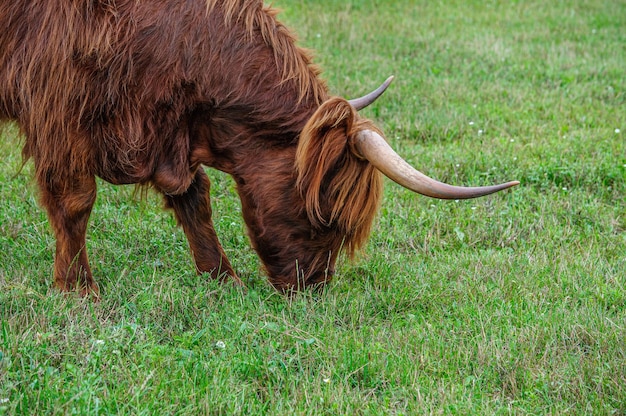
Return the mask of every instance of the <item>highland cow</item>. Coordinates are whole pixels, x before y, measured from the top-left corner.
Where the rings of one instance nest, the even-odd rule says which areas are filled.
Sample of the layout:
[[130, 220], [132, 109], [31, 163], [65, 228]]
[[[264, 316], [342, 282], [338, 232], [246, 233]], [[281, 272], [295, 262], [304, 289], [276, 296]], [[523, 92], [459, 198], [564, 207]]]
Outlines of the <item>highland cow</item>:
[[381, 172], [400, 184], [424, 195], [440, 198], [473, 198], [513, 186], [518, 182], [479, 188], [463, 188], [442, 184], [411, 168], [386, 143], [380, 130], [356, 112], [383, 92], [389, 82], [370, 94], [352, 101], [332, 96], [307, 52], [297, 46], [293, 34], [275, 19], [276, 12], [258, 0], [36, 0], [26, 1], [0, 0], [0, 120], [16, 120], [25, 139], [23, 157], [34, 161], [36, 179], [56, 240], [53, 283], [62, 291], [78, 290], [98, 296], [99, 290], [89, 266], [86, 248], [86, 228], [96, 196], [96, 176], [114, 184], [150, 185], [164, 195], [166, 206], [172, 209], [188, 240], [198, 272], [241, 284], [219, 242], [213, 226], [209, 194], [210, 184], [202, 166], [216, 168], [234, 177], [251, 242], [263, 263], [271, 283], [279, 290], [291, 290], [324, 283], [331, 279], [338, 254], [343, 249], [350, 256], [366, 242], [381, 196]]

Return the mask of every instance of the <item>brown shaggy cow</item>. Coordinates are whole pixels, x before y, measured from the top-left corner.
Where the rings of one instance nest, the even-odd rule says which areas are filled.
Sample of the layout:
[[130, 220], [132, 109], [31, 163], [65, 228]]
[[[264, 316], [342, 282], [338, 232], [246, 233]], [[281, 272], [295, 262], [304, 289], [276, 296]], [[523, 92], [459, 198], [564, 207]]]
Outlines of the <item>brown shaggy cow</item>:
[[272, 284], [282, 291], [326, 282], [331, 278], [338, 253], [344, 248], [351, 256], [366, 240], [381, 197], [381, 172], [414, 191], [439, 198], [464, 198], [480, 196], [512, 186], [517, 182], [482, 188], [457, 188], [434, 181], [411, 168], [387, 146], [379, 130], [356, 112], [382, 92], [386, 84], [374, 93], [351, 102], [330, 95], [309, 55], [297, 46], [293, 36], [275, 17], [276, 11], [263, 6], [262, 0], [32, 0], [28, 1], [0, 0], [0, 119], [17, 121], [25, 138], [23, 156], [34, 161], [37, 182], [56, 238], [54, 284], [62, 290], [98, 294], [85, 250], [87, 222], [96, 196], [96, 175], [112, 183], [150, 185], [162, 193], [188, 238], [198, 271], [240, 283], [219, 242], [212, 223], [208, 179], [202, 164], [229, 173], [235, 180], [250, 238], [266, 269]]

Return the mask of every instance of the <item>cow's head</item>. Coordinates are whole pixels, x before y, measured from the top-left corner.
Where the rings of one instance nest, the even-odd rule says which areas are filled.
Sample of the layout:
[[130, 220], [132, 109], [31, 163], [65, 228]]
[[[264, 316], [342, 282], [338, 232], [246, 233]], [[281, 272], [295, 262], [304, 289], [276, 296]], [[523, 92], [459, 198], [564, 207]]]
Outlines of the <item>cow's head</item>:
[[[273, 285], [282, 290], [296, 289], [326, 282], [332, 277], [337, 256], [342, 249], [351, 257], [367, 240], [382, 194], [382, 174], [410, 190], [430, 197], [446, 199], [463, 199], [479, 197], [517, 185], [517, 181], [493, 186], [470, 188], [451, 186], [432, 179], [413, 168], [392, 150], [374, 124], [358, 114], [359, 110], [373, 102], [389, 85], [391, 78], [375, 91], [361, 98], [349, 101], [338, 97], [329, 98], [319, 106], [303, 128], [296, 149], [288, 148], [271, 152], [259, 152], [246, 177], [238, 181], [244, 216], [252, 242], [263, 262]], [[295, 164], [281, 162], [295, 159]]]

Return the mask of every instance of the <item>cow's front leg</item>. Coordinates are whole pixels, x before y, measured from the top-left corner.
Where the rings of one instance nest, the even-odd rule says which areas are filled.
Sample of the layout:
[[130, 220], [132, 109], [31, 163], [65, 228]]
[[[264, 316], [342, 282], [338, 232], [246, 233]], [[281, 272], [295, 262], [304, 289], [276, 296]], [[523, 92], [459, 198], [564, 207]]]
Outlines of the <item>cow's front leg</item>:
[[243, 285], [241, 281], [236, 275], [225, 254], [214, 229], [212, 218], [212, 211], [210, 203], [210, 182], [205, 172], [200, 168], [196, 173], [193, 181], [185, 193], [178, 195], [165, 195], [166, 203], [168, 207], [173, 209], [178, 222], [182, 227], [187, 237], [196, 265], [198, 272], [207, 272], [214, 278], [218, 278], [224, 281], [231, 279], [239, 285]]
[[54, 174], [49, 174], [38, 180], [42, 195], [42, 202], [45, 207], [56, 238], [56, 250], [54, 266], [54, 282], [56, 287], [63, 291], [70, 291], [79, 290], [82, 296], [90, 294], [97, 298], [99, 294], [99, 289], [93, 278], [89, 265], [86, 247], [86, 232], [89, 216], [96, 198], [96, 184], [93, 176], [73, 177], [66, 177]]

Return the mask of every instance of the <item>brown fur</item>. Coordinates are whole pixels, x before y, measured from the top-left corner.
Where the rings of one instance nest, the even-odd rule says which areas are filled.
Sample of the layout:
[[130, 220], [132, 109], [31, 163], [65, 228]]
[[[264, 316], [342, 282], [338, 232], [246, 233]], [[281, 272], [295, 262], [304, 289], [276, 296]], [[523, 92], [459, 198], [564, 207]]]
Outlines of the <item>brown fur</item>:
[[337, 256], [342, 246], [351, 254], [365, 242], [381, 195], [381, 182], [377, 171], [350, 151], [350, 141], [360, 128], [374, 129], [369, 121], [361, 119], [344, 99], [330, 97], [308, 52], [298, 47], [293, 35], [275, 19], [276, 12], [256, 0], [137, 1], [133, 0], [34, 0], [27, 2], [0, 0], [0, 119], [17, 121], [26, 139], [22, 154], [34, 161], [37, 181], [57, 242], [54, 273], [55, 285], [62, 289], [98, 293], [88, 264], [85, 233], [96, 194], [95, 175], [113, 183], [151, 185], [161, 191], [187, 236], [198, 271], [239, 282], [219, 242], [212, 224], [208, 180], [200, 165], [217, 168], [234, 176], [251, 240], [266, 268], [271, 281], [279, 289], [291, 289], [327, 281], [332, 275]]
[[368, 237], [372, 221], [378, 208], [382, 190], [382, 180], [379, 171], [366, 161], [360, 159], [352, 152], [350, 144], [358, 131], [363, 129], [378, 130], [368, 121], [359, 119], [353, 107], [342, 98], [332, 98], [321, 105], [305, 126], [301, 134], [296, 154], [295, 168], [298, 173], [297, 186], [305, 202], [308, 218], [315, 229], [338, 228], [346, 236], [345, 247], [351, 256], [362, 245]]

